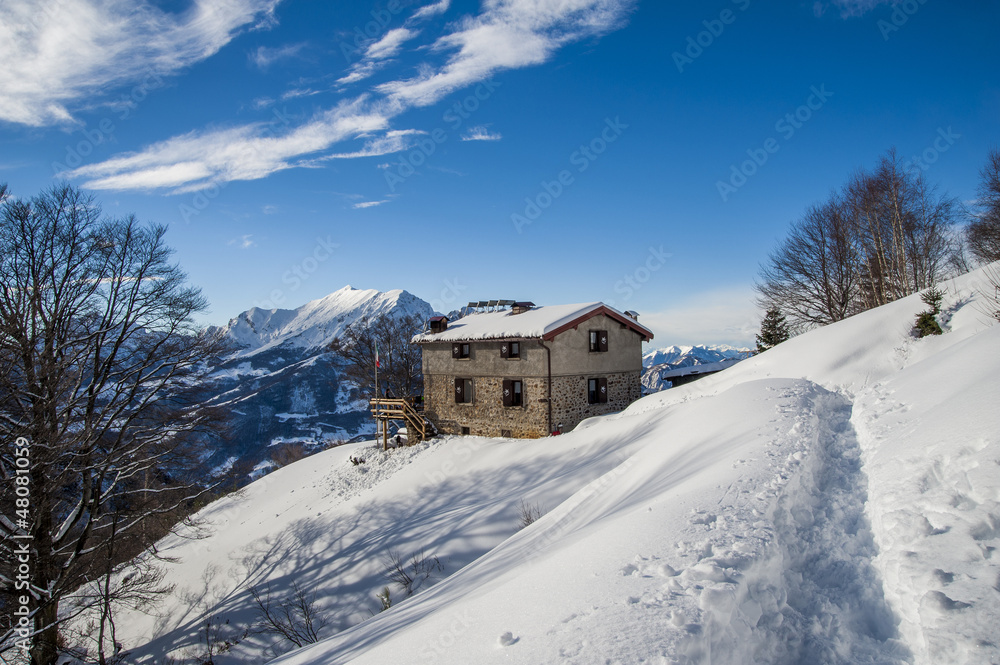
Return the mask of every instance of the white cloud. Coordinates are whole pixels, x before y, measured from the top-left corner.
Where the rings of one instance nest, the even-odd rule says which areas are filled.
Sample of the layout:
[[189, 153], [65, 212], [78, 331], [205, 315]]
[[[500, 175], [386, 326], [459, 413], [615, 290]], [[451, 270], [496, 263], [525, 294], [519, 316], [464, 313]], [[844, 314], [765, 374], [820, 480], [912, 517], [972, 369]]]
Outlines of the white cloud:
[[389, 30], [381, 39], [370, 44], [366, 49], [362, 60], [351, 66], [346, 75], [337, 80], [338, 84], [343, 86], [368, 78], [386, 65], [388, 60], [397, 55], [402, 49], [403, 44], [417, 36], [419, 32], [403, 28]]
[[497, 141], [501, 139], [502, 135], [498, 133], [490, 132], [486, 126], [478, 126], [472, 127], [462, 135], [461, 140], [464, 141]]
[[238, 238], [230, 240], [227, 244], [231, 246], [237, 246], [241, 249], [249, 249], [257, 244], [252, 240], [252, 234], [247, 235], [243, 235]]
[[404, 43], [418, 35], [420, 33], [404, 28], [398, 28], [389, 31], [379, 40], [368, 46], [365, 52], [365, 58], [373, 60], [380, 60], [393, 57], [399, 53]]
[[755, 334], [759, 331], [761, 315], [754, 302], [755, 293], [748, 287], [735, 287], [694, 294], [671, 306], [657, 312], [641, 312], [640, 321], [654, 332], [655, 338], [652, 346], [661, 347], [673, 345], [713, 344], [728, 344], [736, 346], [755, 346]]
[[356, 203], [352, 205], [352, 208], [357, 209], [363, 209], [378, 206], [387, 202], [387, 200], [382, 200], [378, 201], [369, 201]]
[[124, 0], [5, 0], [0, 28], [0, 120], [32, 126], [41, 126], [73, 122], [71, 107], [83, 99], [104, 94], [109, 89], [168, 75], [215, 54], [241, 30], [267, 19], [280, 0], [195, 0], [190, 8], [180, 14], [167, 13], [146, 1]]
[[418, 130], [392, 130], [381, 136], [368, 140], [361, 150], [348, 153], [338, 153], [329, 155], [321, 159], [346, 159], [377, 156], [399, 152], [410, 148], [413, 144], [413, 136], [426, 135], [426, 132]]
[[[139, 153], [117, 156], [103, 162], [79, 168], [62, 175], [89, 179], [84, 186], [95, 189], [133, 189], [172, 188], [175, 193], [197, 190], [221, 182], [258, 179], [287, 168], [313, 166], [327, 159], [373, 156], [403, 150], [411, 145], [409, 137], [418, 130], [389, 131], [389, 120], [412, 108], [432, 104], [453, 90], [483, 81], [499, 71], [544, 63], [562, 44], [604, 33], [620, 25], [635, 0], [490, 0], [481, 15], [460, 21], [456, 30], [436, 40], [431, 49], [450, 54], [438, 69], [425, 63], [416, 77], [378, 85], [374, 94], [364, 94], [315, 116], [301, 126], [275, 128], [261, 123], [216, 131], [192, 132], [149, 146]], [[382, 58], [398, 52], [399, 45], [416, 34], [404, 28], [391, 32], [368, 48]], [[328, 155], [320, 154], [339, 142], [372, 136], [361, 150]], [[368, 59], [374, 67], [378, 60]]]
[[296, 57], [306, 45], [303, 43], [298, 43], [278, 48], [260, 47], [248, 55], [251, 62], [263, 71], [267, 70], [271, 65], [278, 61]]
[[275, 172], [296, 166], [308, 155], [326, 150], [340, 141], [387, 129], [388, 121], [386, 117], [370, 109], [362, 97], [318, 115], [306, 123], [287, 131], [262, 123], [203, 133], [192, 132], [150, 146], [140, 153], [127, 154], [60, 174], [70, 178], [89, 178], [83, 185], [93, 189], [140, 189], [173, 188], [175, 193], [198, 190], [219, 182], [259, 179]]
[[413, 19], [418, 19], [441, 14], [447, 11], [450, 6], [451, 0], [441, 0], [439, 1], [419, 8], [412, 16]]
[[438, 39], [433, 48], [438, 51], [453, 52], [444, 66], [437, 70], [428, 68], [414, 78], [382, 84], [376, 89], [392, 100], [406, 106], [428, 106], [455, 90], [483, 80], [501, 70], [521, 68], [540, 64], [548, 60], [559, 47], [577, 40], [606, 33], [620, 25], [633, 3], [629, 0], [492, 0], [481, 15], [467, 18], [459, 23], [459, 29]]

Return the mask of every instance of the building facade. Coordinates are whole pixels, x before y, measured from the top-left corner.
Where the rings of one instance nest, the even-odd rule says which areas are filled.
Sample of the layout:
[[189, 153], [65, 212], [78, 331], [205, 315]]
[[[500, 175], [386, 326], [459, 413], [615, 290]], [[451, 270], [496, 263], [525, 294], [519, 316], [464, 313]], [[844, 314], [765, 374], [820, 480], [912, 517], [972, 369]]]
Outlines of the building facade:
[[442, 433], [529, 438], [542, 437], [556, 430], [569, 431], [585, 418], [622, 410], [641, 396], [642, 342], [652, 339], [652, 332], [639, 324], [635, 315], [622, 313], [602, 303], [538, 307], [525, 302], [508, 310], [474, 313], [450, 323], [441, 316], [432, 321], [431, 330], [413, 338], [422, 348], [424, 384], [424, 414]]

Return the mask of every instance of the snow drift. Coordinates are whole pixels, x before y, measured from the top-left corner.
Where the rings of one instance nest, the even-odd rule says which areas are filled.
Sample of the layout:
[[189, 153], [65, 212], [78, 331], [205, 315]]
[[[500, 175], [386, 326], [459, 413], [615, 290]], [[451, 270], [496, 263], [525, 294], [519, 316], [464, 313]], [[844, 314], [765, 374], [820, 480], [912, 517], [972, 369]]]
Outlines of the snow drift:
[[[277, 658], [282, 665], [401, 662], [465, 663], [1000, 663], [995, 630], [1000, 621], [1000, 331], [979, 300], [980, 272], [945, 283], [944, 336], [917, 340], [909, 332], [922, 303], [915, 296], [806, 334], [697, 383], [646, 397], [619, 414], [586, 421], [566, 435], [531, 441], [450, 437], [385, 454], [364, 443], [341, 447], [291, 465], [206, 508], [200, 515], [215, 531], [204, 540], [164, 539], [162, 551], [181, 560], [167, 571], [177, 590], [154, 616], [131, 614], [121, 624], [130, 662], [151, 663], [197, 655], [206, 619], [224, 625], [238, 643], [215, 663], [250, 663], [291, 648], [270, 636], [242, 632], [254, 619], [249, 587], [267, 582], [273, 595], [288, 594], [295, 582], [315, 593], [317, 606], [329, 620], [325, 640]], [[418, 593], [408, 599], [393, 585], [394, 607], [377, 615], [386, 552], [432, 556], [440, 563]], [[518, 529], [518, 502], [539, 507], [545, 515], [524, 529]]]

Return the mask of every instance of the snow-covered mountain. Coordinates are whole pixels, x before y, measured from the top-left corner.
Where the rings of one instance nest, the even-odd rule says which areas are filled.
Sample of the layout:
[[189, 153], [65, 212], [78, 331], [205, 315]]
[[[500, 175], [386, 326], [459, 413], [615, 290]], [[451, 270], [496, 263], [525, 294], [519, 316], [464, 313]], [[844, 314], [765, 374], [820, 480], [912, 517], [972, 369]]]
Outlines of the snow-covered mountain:
[[372, 317], [389, 313], [395, 316], [416, 315], [424, 320], [433, 314], [429, 304], [404, 290], [381, 292], [373, 289], [363, 290], [347, 286], [324, 297], [307, 303], [295, 309], [282, 309], [264, 310], [255, 307], [236, 316], [223, 328], [213, 328], [209, 332], [221, 332], [241, 347], [240, 357], [248, 357], [260, 352], [278, 348], [311, 350], [322, 349], [343, 332], [347, 325], [365, 316]]
[[738, 348], [725, 345], [709, 345], [674, 346], [648, 351], [643, 356], [643, 367], [646, 368], [658, 365], [670, 365], [677, 367], [713, 363], [728, 359], [745, 359], [753, 355], [753, 350], [744, 348]]
[[231, 418], [226, 443], [207, 454], [206, 464], [215, 476], [237, 468], [240, 477], [253, 468], [258, 473], [268, 466], [275, 447], [284, 443], [295, 443], [311, 448], [332, 440], [347, 440], [374, 431], [367, 403], [359, 399], [352, 385], [340, 381], [340, 360], [326, 350], [330, 342], [342, 334], [348, 325], [364, 317], [415, 315], [424, 321], [433, 314], [429, 304], [405, 291], [362, 290], [347, 286], [335, 292], [294, 309], [250, 309], [231, 319], [227, 326], [210, 329], [211, 333], [224, 335], [239, 349], [218, 364], [210, 383], [204, 387], [206, 401], [223, 406]]
[[645, 394], [656, 392], [670, 387], [670, 382], [662, 378], [664, 372], [686, 367], [705, 366], [705, 371], [717, 371], [752, 356], [754, 352], [750, 349], [733, 347], [725, 345], [697, 345], [693, 346], [674, 346], [648, 351], [643, 356], [642, 386]]
[[[278, 658], [280, 665], [333, 665], [343, 663], [663, 663], [984, 664], [1000, 662], [996, 629], [1000, 615], [1000, 473], [1000, 325], [989, 316], [981, 270], [946, 283], [941, 336], [916, 339], [911, 333], [915, 315], [926, 307], [916, 295], [802, 335], [696, 383], [645, 397], [621, 413], [585, 421], [572, 432], [535, 441], [449, 436], [384, 454], [369, 442], [342, 446], [288, 466], [207, 507], [197, 515], [213, 533], [199, 541], [169, 535], [157, 549], [179, 563], [163, 564], [173, 591], [152, 612], [120, 611], [117, 638], [130, 652], [127, 663], [204, 662], [206, 625], [232, 647], [213, 658], [221, 665], [258, 663], [293, 647], [273, 635], [247, 631], [258, 615], [249, 589], [265, 585], [275, 606], [305, 588], [326, 621], [320, 642]], [[384, 575], [393, 550], [409, 571], [410, 553], [423, 553], [424, 590], [409, 598]], [[521, 529], [519, 504], [540, 509], [541, 518]], [[384, 613], [376, 596], [388, 584], [393, 603]]]

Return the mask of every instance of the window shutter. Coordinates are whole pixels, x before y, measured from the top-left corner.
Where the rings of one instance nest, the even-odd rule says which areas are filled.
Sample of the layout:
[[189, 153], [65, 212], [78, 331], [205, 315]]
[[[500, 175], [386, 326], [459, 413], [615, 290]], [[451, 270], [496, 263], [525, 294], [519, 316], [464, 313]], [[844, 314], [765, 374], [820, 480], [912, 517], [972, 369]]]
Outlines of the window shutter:
[[452, 344], [452, 354], [454, 359], [459, 359], [461, 352], [461, 344]]
[[607, 403], [608, 399], [607, 378], [598, 378], [598, 403]]
[[503, 342], [501, 345], [501, 358], [506, 359], [510, 357], [510, 342]]
[[505, 407], [509, 407], [513, 405], [514, 396], [513, 393], [513, 381], [508, 379], [504, 379], [502, 388], [503, 404]]
[[608, 331], [603, 331], [598, 331], [598, 348], [600, 352], [608, 352]]
[[464, 379], [456, 378], [455, 381], [455, 399], [456, 403], [465, 403], [465, 384]]

